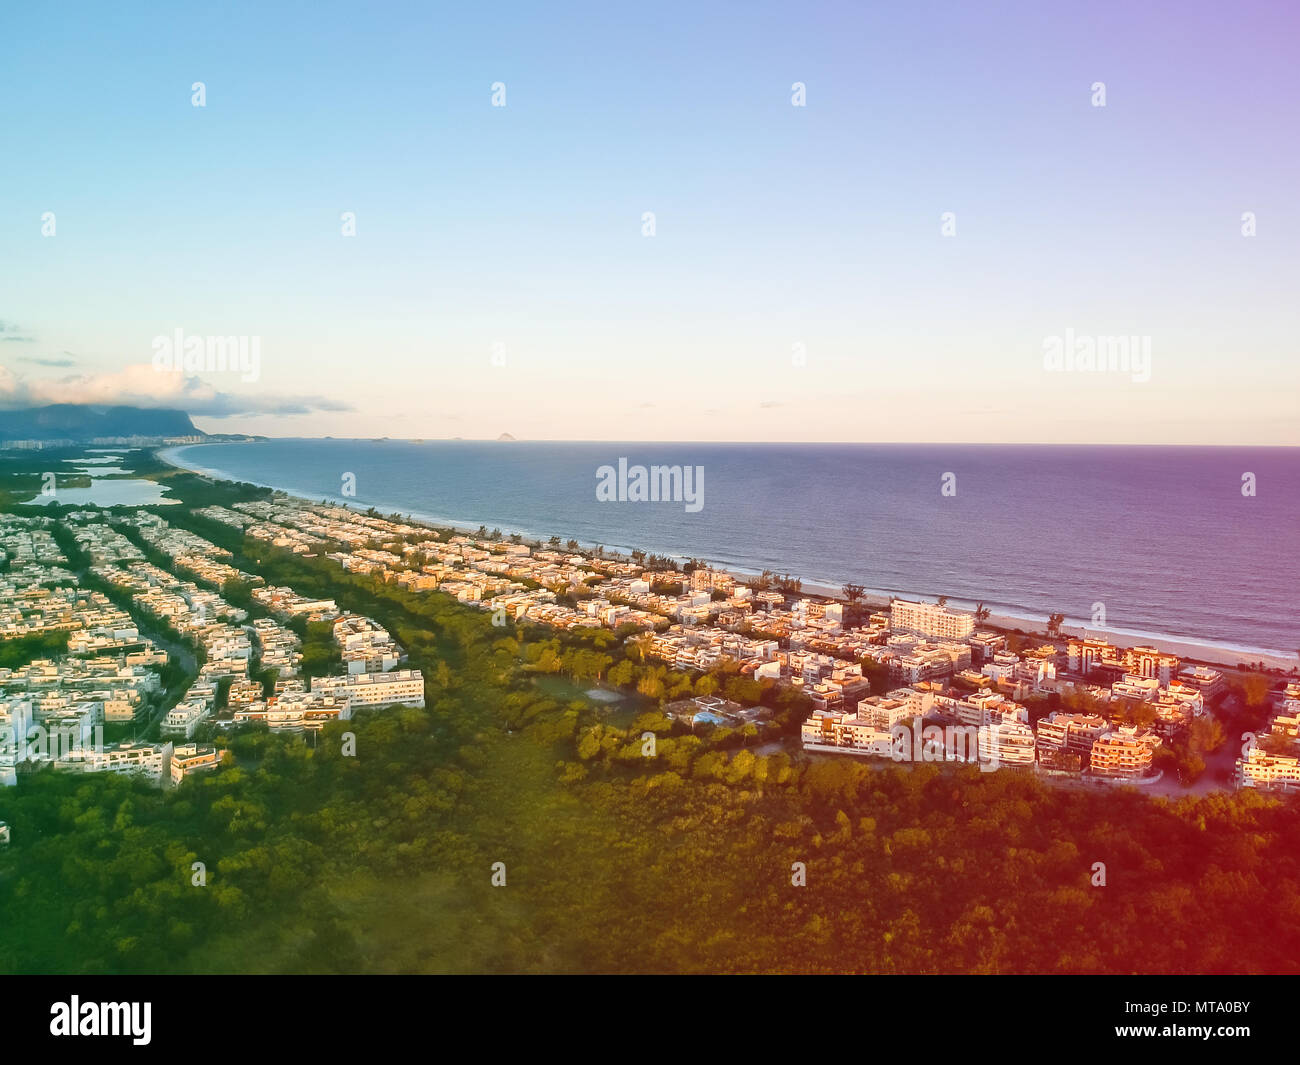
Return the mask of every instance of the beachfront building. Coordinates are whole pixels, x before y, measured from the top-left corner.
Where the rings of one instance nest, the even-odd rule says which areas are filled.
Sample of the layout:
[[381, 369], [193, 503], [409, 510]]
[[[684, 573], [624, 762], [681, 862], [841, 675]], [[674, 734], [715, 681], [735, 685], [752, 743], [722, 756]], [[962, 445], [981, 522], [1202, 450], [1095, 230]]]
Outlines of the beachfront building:
[[1164, 653], [1153, 647], [1144, 646], [1131, 648], [1125, 653], [1125, 664], [1130, 673], [1143, 677], [1156, 679], [1160, 687], [1167, 687], [1175, 676], [1181, 663], [1177, 656]]
[[731, 594], [735, 586], [735, 579], [728, 573], [701, 567], [693, 570], [690, 576], [690, 589], [697, 591], [720, 591]]
[[1072, 673], [1085, 676], [1094, 669], [1104, 667], [1119, 668], [1117, 649], [1104, 639], [1085, 638], [1069, 640], [1067, 644], [1067, 668]]
[[890, 629], [896, 633], [912, 633], [953, 641], [967, 640], [974, 632], [975, 619], [973, 614], [952, 610], [945, 606], [895, 599], [890, 606]]
[[1105, 733], [1096, 739], [1091, 748], [1090, 767], [1092, 774], [1096, 776], [1117, 778], [1139, 778], [1150, 775], [1154, 752], [1161, 744], [1160, 738], [1154, 733], [1147, 731], [1139, 731], [1136, 726], [1122, 726]]
[[982, 630], [973, 634], [968, 641], [972, 651], [974, 665], [980, 665], [992, 659], [994, 655], [1006, 650], [1006, 635], [994, 632]]
[[1211, 698], [1223, 690], [1225, 681], [1221, 672], [1206, 666], [1193, 666], [1182, 670], [1178, 675], [1178, 679], [1181, 683], [1192, 686], [1198, 689], [1206, 699]]

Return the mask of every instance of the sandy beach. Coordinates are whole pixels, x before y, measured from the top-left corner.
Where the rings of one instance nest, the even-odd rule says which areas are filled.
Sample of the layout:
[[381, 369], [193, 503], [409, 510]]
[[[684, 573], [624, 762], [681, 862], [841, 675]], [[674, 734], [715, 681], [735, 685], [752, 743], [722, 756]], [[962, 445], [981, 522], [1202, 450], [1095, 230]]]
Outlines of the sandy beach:
[[[1061, 636], [1103, 638], [1118, 647], [1153, 646], [1164, 652], [1177, 655], [1188, 662], [1235, 668], [1239, 664], [1251, 666], [1262, 661], [1267, 668], [1293, 672], [1300, 668], [1300, 655], [1285, 656], [1260, 650], [1239, 650], [1185, 638], [1139, 635], [1101, 628], [1066, 625], [1061, 626]], [[982, 626], [988, 628], [1010, 631], [1019, 630], [1029, 635], [1063, 644], [1062, 638], [1047, 635], [1045, 622], [992, 612]], [[843, 601], [842, 589], [805, 582], [801, 590], [807, 594]], [[888, 610], [889, 600], [864, 594], [861, 601], [874, 610]], [[738, 579], [746, 579], [746, 575], [736, 574]]]

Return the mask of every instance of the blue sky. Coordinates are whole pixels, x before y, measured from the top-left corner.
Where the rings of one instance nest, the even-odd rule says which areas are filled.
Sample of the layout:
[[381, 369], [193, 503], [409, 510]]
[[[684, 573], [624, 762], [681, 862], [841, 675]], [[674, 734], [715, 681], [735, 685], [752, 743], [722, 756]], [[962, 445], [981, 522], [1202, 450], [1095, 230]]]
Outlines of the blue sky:
[[[1300, 443], [1296, 280], [1300, 275], [1294, 43], [1300, 17], [1284, 5], [1024, 4], [554, 4], [70, 5], [0, 13], [0, 123], [7, 147], [0, 174], [0, 392], [10, 404], [79, 399], [185, 405], [208, 430], [298, 435], [603, 439], [980, 440], [1079, 442]], [[158, 375], [149, 367], [152, 338], [180, 328], [188, 335], [259, 336], [260, 377]], [[1150, 375], [1045, 371], [1043, 340], [1066, 333], [1149, 337]], [[341, 213], [355, 212], [357, 236], [340, 236]], [[792, 83], [806, 84], [807, 107], [791, 107]], [[193, 82], [205, 82], [206, 107], [190, 106]], [[506, 107], [491, 106], [492, 83], [506, 84]], [[1243, 238], [1241, 215], [1255, 213], [1257, 235]], [[1095, 81], [1106, 83], [1106, 107], [1091, 105]], [[56, 235], [42, 236], [43, 213], [55, 212]], [[956, 235], [941, 235], [943, 212], [955, 214]], [[644, 211], [655, 212], [656, 234], [642, 236]]]

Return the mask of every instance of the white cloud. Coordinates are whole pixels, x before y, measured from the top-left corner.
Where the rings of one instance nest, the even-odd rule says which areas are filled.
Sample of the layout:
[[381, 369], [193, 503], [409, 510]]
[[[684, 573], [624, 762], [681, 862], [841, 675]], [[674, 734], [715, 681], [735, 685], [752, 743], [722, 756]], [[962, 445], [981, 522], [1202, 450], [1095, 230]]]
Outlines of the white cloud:
[[112, 373], [77, 374], [56, 378], [30, 379], [18, 376], [6, 367], [0, 367], [0, 407], [11, 408], [37, 407], [54, 404], [123, 405], [147, 408], [176, 408], [193, 415], [220, 417], [254, 413], [297, 414], [320, 410], [342, 411], [351, 409], [349, 405], [314, 396], [251, 395], [219, 391], [210, 383], [195, 375], [157, 371], [151, 364], [134, 364]]

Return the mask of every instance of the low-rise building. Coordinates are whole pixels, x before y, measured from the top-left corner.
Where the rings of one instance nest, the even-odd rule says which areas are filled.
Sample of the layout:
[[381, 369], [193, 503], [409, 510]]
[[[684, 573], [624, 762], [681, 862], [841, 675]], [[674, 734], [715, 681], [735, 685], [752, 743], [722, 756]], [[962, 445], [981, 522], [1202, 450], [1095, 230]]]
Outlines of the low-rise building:
[[1152, 732], [1141, 732], [1134, 726], [1122, 726], [1103, 734], [1092, 744], [1090, 768], [1093, 775], [1104, 777], [1139, 778], [1150, 775], [1154, 752], [1161, 744], [1160, 738]]
[[189, 743], [175, 746], [170, 761], [170, 782], [175, 787], [187, 776], [219, 768], [226, 751], [215, 747]]
[[1238, 788], [1255, 788], [1265, 790], [1292, 791], [1300, 788], [1300, 754], [1270, 753], [1257, 746], [1252, 746], [1245, 755], [1236, 761], [1236, 784]]
[[386, 673], [366, 673], [317, 677], [312, 680], [312, 691], [330, 691], [349, 698], [352, 708], [397, 704], [424, 707], [424, 679], [420, 670], [397, 670]]

